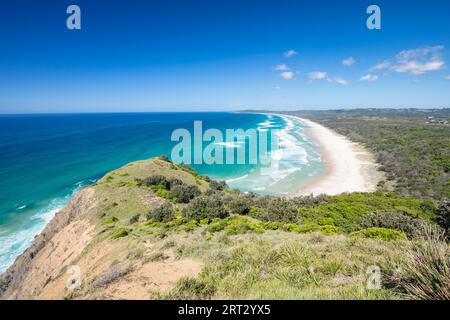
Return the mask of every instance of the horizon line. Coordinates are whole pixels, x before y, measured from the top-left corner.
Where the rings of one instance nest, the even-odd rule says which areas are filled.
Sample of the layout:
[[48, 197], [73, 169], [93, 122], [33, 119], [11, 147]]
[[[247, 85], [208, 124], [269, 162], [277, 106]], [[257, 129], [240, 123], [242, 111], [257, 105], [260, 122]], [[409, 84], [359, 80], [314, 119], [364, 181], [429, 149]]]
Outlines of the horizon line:
[[0, 113], [0, 116], [19, 115], [62, 115], [85, 114], [135, 114], [158, 113], [231, 113], [254, 112], [306, 112], [340, 111], [361, 110], [431, 110], [443, 110], [450, 109], [450, 107], [412, 107], [408, 108], [382, 107], [364, 107], [360, 108], [341, 108], [307, 109], [282, 110], [266, 109], [250, 109], [228, 110], [209, 110], [187, 111], [115, 111], [71, 112], [30, 112], [8, 113]]

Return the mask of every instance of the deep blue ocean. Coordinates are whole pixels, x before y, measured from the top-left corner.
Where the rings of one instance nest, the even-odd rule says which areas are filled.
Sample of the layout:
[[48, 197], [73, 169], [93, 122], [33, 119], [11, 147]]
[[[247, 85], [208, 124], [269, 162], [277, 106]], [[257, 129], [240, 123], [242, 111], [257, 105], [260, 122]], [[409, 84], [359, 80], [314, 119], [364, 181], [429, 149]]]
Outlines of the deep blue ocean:
[[[94, 182], [108, 172], [130, 162], [164, 154], [169, 156], [176, 143], [171, 141], [171, 133], [178, 128], [193, 130], [193, 121], [202, 120], [204, 130], [209, 128], [226, 129], [237, 129], [280, 130], [279, 139], [281, 150], [276, 167], [262, 170], [256, 165], [193, 165], [195, 169], [216, 179], [226, 180], [230, 187], [265, 194], [287, 195], [294, 192], [302, 182], [323, 172], [323, 166], [314, 146], [302, 132], [302, 124], [291, 119], [272, 115], [225, 113], [117, 113], [113, 114], [56, 114], [34, 115], [0, 115], [0, 272], [4, 271], [31, 243], [34, 236], [39, 233], [56, 212], [65, 205], [75, 192]], [[241, 147], [234, 145], [224, 145], [231, 148]]]

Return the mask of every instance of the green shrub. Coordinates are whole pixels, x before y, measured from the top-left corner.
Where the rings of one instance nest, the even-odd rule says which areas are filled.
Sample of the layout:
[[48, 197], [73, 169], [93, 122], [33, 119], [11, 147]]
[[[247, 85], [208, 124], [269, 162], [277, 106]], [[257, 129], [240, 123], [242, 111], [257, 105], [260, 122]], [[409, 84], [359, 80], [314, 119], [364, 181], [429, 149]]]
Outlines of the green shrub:
[[325, 235], [333, 235], [339, 233], [339, 228], [335, 226], [329, 225], [324, 225], [319, 227], [318, 232], [319, 232]]
[[202, 175], [201, 177], [204, 181], [209, 182], [213, 181], [212, 180], [208, 175]]
[[187, 220], [182, 217], [178, 216], [176, 218], [169, 221], [164, 224], [165, 227], [169, 229], [177, 227], [182, 225], [188, 222]]
[[149, 220], [147, 220], [144, 225], [148, 227], [157, 227], [161, 225], [157, 222], [151, 219]]
[[142, 180], [143, 184], [150, 186], [160, 186], [166, 189], [168, 189], [170, 188], [170, 184], [168, 180], [164, 176], [160, 175], [153, 175]]
[[297, 224], [289, 223], [284, 223], [281, 228], [283, 230], [289, 232], [300, 232], [300, 229], [298, 225]]
[[441, 227], [446, 231], [447, 237], [450, 237], [450, 201], [447, 199], [443, 199], [440, 203], [437, 209], [436, 214], [436, 221], [440, 227]]
[[265, 230], [277, 230], [282, 229], [282, 228], [284, 225], [284, 223], [275, 221], [271, 221], [269, 222], [265, 222], [263, 226]]
[[170, 199], [170, 195], [168, 190], [164, 187], [160, 185], [154, 185], [152, 186], [151, 187], [152, 191], [158, 196], [162, 198], [169, 199]]
[[112, 238], [115, 239], [121, 238], [127, 236], [129, 234], [128, 230], [122, 228], [117, 230], [113, 233]]
[[233, 217], [233, 218], [227, 220], [227, 225], [225, 230], [226, 234], [231, 235], [243, 234], [249, 232], [263, 233], [264, 229], [262, 223], [258, 221], [253, 221], [243, 217]]
[[402, 231], [410, 238], [415, 238], [420, 237], [423, 233], [424, 227], [427, 222], [420, 218], [415, 218], [403, 212], [378, 212], [369, 214], [361, 218], [356, 229], [359, 230], [375, 227], [389, 229], [393, 229]]
[[206, 219], [202, 219], [198, 222], [203, 225], [207, 225], [211, 223], [211, 219], [207, 218]]
[[171, 188], [177, 185], [184, 185], [184, 182], [181, 180], [177, 178], [173, 178], [168, 180], [170, 187]]
[[147, 219], [148, 220], [152, 220], [156, 222], [167, 222], [174, 219], [175, 218], [175, 214], [172, 203], [166, 202], [161, 205], [160, 206], [153, 209], [146, 215]]
[[298, 211], [298, 219], [303, 223], [323, 223], [319, 220], [324, 218], [328, 220], [327, 224], [331, 224], [336, 226], [341, 230], [345, 232], [351, 232], [356, 230], [359, 222], [364, 216], [374, 212], [403, 212], [412, 217], [419, 217], [425, 220], [431, 220], [435, 215], [434, 211], [429, 209], [429, 200], [424, 200], [408, 198], [402, 198], [393, 193], [383, 193], [378, 192], [374, 193], [359, 193], [343, 194], [331, 197], [329, 201], [320, 203], [317, 205], [302, 207], [297, 207]]
[[334, 224], [334, 219], [329, 217], [318, 217], [316, 220], [316, 222], [318, 225], [325, 226], [331, 225], [332, 227]]
[[227, 221], [225, 220], [220, 220], [220, 221], [213, 223], [207, 227], [206, 231], [210, 232], [211, 233], [219, 232], [224, 230], [225, 229], [227, 225]]
[[198, 227], [198, 223], [196, 220], [192, 220], [188, 222], [181, 226], [181, 230], [188, 231], [186, 232], [191, 231], [196, 230], [194, 229]]
[[255, 205], [260, 208], [266, 208], [262, 211], [255, 211], [259, 214], [262, 214], [261, 217], [254, 217], [260, 219], [264, 221], [280, 221], [289, 223], [293, 222], [297, 222], [298, 218], [298, 213], [296, 205], [291, 201], [287, 199], [276, 197], [262, 197], [255, 200]]
[[382, 228], [372, 227], [374, 228], [370, 228], [350, 233], [351, 236], [358, 236], [366, 238], [381, 239], [387, 241], [399, 239], [404, 239], [406, 238], [406, 234], [404, 232], [397, 230]]
[[227, 187], [226, 183], [223, 181], [218, 181], [212, 180], [209, 182], [209, 186], [211, 190], [218, 191], [222, 191], [226, 189]]
[[268, 220], [263, 218], [267, 216], [267, 210], [263, 208], [254, 205], [249, 208], [249, 211], [247, 215], [254, 218], [259, 220], [263, 220], [267, 221]]
[[339, 228], [335, 226], [331, 225], [322, 225], [311, 223], [307, 223], [309, 224], [303, 224], [299, 226], [297, 232], [301, 233], [305, 233], [318, 232], [325, 235], [331, 235], [336, 234], [339, 232]]
[[231, 213], [241, 215], [246, 215], [250, 212], [252, 204], [253, 204], [253, 199], [254, 195], [252, 194], [246, 194], [244, 195], [240, 194], [236, 194], [238, 195], [233, 195], [228, 202], [228, 209], [229, 207]]
[[201, 193], [198, 187], [190, 185], [182, 184], [179, 184], [172, 186], [169, 192], [169, 197], [176, 199], [177, 202], [182, 203], [189, 203], [190, 200], [201, 194]]
[[140, 214], [136, 214], [132, 216], [128, 219], [128, 224], [130, 225], [138, 222], [140, 218]]
[[106, 224], [110, 224], [118, 221], [118, 218], [117, 218], [113, 216], [111, 217], [106, 217], [102, 219], [102, 222]]
[[203, 195], [194, 198], [182, 212], [183, 216], [188, 220], [195, 220], [199, 221], [203, 219], [210, 218], [226, 218], [229, 214], [225, 208], [223, 202], [222, 198], [220, 194], [214, 194], [209, 196]]

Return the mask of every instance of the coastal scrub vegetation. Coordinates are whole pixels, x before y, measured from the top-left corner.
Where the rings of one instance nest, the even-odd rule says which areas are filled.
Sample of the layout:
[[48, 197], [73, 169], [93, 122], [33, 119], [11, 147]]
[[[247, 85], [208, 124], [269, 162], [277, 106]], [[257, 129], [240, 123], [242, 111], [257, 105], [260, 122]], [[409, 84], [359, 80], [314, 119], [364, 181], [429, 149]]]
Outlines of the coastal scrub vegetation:
[[[139, 221], [130, 226], [125, 218], [111, 221], [105, 234], [117, 239], [119, 234], [126, 241], [143, 238], [158, 242], [165, 241], [161, 248], [170, 248], [178, 259], [197, 257], [205, 261], [206, 265], [198, 277], [181, 279], [173, 290], [159, 298], [178, 298], [195, 299], [218, 298], [244, 298], [394, 299], [413, 298], [428, 299], [443, 298], [448, 287], [448, 268], [444, 258], [449, 257], [448, 245], [443, 237], [434, 236], [445, 233], [448, 226], [448, 201], [440, 201], [430, 198], [405, 197], [395, 192], [352, 193], [333, 196], [322, 195], [287, 198], [272, 196], [261, 196], [229, 189], [225, 184], [183, 169], [166, 159], [168, 170], [161, 170], [156, 174], [140, 177], [132, 187], [144, 193], [150, 192], [161, 198], [161, 202], [145, 213], [146, 221]], [[366, 269], [375, 264], [381, 267], [384, 289], [369, 291], [365, 289], [367, 278]], [[439, 279], [441, 294], [431, 295], [433, 279], [438, 271], [442, 273]], [[108, 210], [106, 218], [121, 210], [122, 202], [115, 200], [116, 206], [104, 205]], [[178, 178], [172, 175], [173, 171], [187, 173], [195, 179]], [[438, 243], [439, 250], [419, 250]], [[198, 179], [206, 183], [208, 188], [199, 189]], [[159, 187], [168, 193], [154, 193], [155, 187]], [[401, 270], [409, 270], [407, 274], [397, 272], [399, 265]], [[234, 289], [237, 278], [241, 285]], [[162, 251], [151, 254], [163, 256]]]

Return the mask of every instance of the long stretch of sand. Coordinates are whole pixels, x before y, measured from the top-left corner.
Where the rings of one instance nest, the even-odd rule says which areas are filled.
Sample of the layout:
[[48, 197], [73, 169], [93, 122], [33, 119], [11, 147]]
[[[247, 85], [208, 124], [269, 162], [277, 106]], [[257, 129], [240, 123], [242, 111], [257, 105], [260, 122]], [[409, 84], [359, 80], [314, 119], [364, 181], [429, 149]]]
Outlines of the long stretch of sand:
[[334, 195], [346, 192], [368, 192], [375, 191], [377, 183], [382, 179], [382, 174], [378, 171], [373, 155], [360, 145], [352, 142], [347, 138], [315, 122], [299, 117], [295, 117], [305, 124], [305, 134], [318, 146], [318, 150], [325, 165], [325, 173], [300, 187], [296, 195], [325, 194]]

